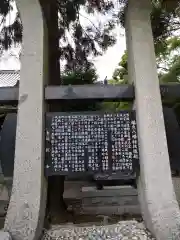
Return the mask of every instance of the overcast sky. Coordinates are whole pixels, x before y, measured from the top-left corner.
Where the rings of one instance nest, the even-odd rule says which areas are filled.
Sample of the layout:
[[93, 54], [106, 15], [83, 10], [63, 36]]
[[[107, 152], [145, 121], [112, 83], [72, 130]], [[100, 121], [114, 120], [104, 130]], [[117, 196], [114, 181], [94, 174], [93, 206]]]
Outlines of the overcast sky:
[[[114, 32], [115, 33], [117, 38], [117, 42], [114, 46], [109, 48], [106, 53], [102, 56], [98, 57], [94, 59], [94, 63], [97, 69], [97, 72], [99, 76], [99, 79], [102, 80], [106, 78], [107, 75], [108, 79], [111, 78], [114, 70], [117, 66], [123, 54], [125, 49], [126, 49], [125, 36], [124, 30], [119, 26], [117, 26]], [[9, 53], [10, 52], [6, 53], [2, 61], [0, 61], [0, 69], [3, 70], [15, 70], [20, 69], [20, 64], [17, 58], [13, 56], [14, 57], [9, 57]], [[86, 17], [84, 12], [83, 11], [81, 19], [81, 23], [84, 25], [89, 25], [88, 18], [95, 24], [99, 21], [100, 17], [100, 16], [92, 16], [87, 18]], [[12, 12], [10, 18], [8, 17], [7, 21], [13, 21], [16, 11]], [[17, 49], [13, 49], [12, 51], [11, 49], [11, 55], [17, 55], [18, 50]], [[103, 20], [102, 17], [101, 18], [101, 22], [104, 21], [104, 22], [108, 19], [105, 16]]]

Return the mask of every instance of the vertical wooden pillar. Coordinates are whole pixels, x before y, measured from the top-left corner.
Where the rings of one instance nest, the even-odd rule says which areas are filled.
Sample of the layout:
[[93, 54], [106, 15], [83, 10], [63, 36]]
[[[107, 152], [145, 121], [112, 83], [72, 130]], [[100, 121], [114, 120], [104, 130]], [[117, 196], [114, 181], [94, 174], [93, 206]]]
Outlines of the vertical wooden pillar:
[[128, 69], [130, 82], [134, 82], [135, 87], [137, 124], [139, 141], [140, 163], [139, 194], [139, 198], [143, 216], [146, 225], [158, 240], [171, 239], [180, 239], [180, 213], [172, 182], [166, 136], [163, 116], [162, 105], [159, 86], [159, 82], [156, 65], [156, 60], [150, 19], [151, 5], [150, 0], [129, 0], [126, 12], [126, 30], [127, 38], [128, 60]]
[[20, 81], [19, 98], [18, 115], [16, 135], [16, 143], [14, 168], [13, 187], [8, 211], [5, 223], [5, 231], [9, 232], [14, 240], [38, 240], [42, 230], [44, 219], [46, 203], [46, 182], [44, 178], [44, 140], [45, 125], [44, 127], [45, 115], [44, 88], [46, 81], [48, 67], [47, 64], [47, 58], [46, 29], [40, 4], [38, 0], [16, 0], [17, 6], [19, 10], [23, 26], [23, 37], [21, 62]]

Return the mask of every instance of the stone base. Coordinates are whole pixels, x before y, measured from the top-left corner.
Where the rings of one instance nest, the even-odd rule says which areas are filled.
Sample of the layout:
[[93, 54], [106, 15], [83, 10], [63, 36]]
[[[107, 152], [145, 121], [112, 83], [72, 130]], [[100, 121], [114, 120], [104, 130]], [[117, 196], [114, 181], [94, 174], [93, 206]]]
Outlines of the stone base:
[[174, 188], [176, 195], [177, 200], [180, 206], [180, 177], [174, 177], [172, 178], [173, 182]]
[[[101, 214], [106, 215], [116, 214], [120, 215], [129, 213], [130, 214], [137, 214], [141, 215], [140, 207], [138, 201], [138, 195], [137, 190], [129, 186], [104, 187], [104, 190], [97, 190], [93, 185], [86, 182], [67, 182], [65, 186], [65, 190], [64, 195], [66, 203], [73, 209], [75, 213], [78, 213], [92, 215]], [[180, 206], [180, 177], [174, 177], [172, 178], [176, 195], [177, 200]]]
[[0, 240], [12, 240], [12, 239], [9, 233], [7, 232], [0, 231]]

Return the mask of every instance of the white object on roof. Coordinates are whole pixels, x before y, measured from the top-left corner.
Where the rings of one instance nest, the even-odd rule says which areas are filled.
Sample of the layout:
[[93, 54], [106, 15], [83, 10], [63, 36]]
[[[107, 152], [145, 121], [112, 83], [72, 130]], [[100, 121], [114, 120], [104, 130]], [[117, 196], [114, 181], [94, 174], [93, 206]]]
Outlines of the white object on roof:
[[19, 71], [11, 70], [0, 70], [0, 87], [11, 87], [16, 85], [17, 81], [21, 80], [20, 79], [20, 73]]

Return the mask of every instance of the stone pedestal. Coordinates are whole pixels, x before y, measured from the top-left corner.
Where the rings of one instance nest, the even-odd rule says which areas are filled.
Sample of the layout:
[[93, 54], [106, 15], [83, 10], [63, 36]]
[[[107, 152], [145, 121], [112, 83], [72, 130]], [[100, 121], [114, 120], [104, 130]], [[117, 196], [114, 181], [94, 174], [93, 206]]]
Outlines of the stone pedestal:
[[135, 88], [136, 104], [137, 124], [139, 141], [140, 163], [140, 169], [141, 171], [139, 181], [139, 198], [142, 212], [146, 225], [156, 238], [157, 240], [172, 239], [180, 239], [180, 213], [173, 186], [172, 182], [167, 145], [164, 123], [159, 85], [159, 81], [157, 73], [156, 63], [150, 18], [150, 13], [151, 9], [150, 0], [129, 0], [128, 7], [126, 11], [126, 26], [128, 55], [129, 78], [130, 82], [134, 82]]
[[46, 182], [44, 178], [44, 133], [45, 128], [44, 124], [45, 118], [44, 86], [46, 82], [47, 61], [46, 54], [47, 47], [46, 40], [46, 31], [41, 9], [41, 7], [38, 0], [17, 0], [16, 2], [19, 10], [23, 26], [23, 38], [21, 62], [19, 97], [18, 115], [16, 135], [16, 144], [15, 155], [14, 172], [13, 185], [10, 203], [5, 223], [5, 231], [9, 232], [14, 240], [38, 240], [43, 227], [46, 202]]
[[9, 233], [7, 232], [0, 231], [0, 240], [12, 240], [12, 239]]

